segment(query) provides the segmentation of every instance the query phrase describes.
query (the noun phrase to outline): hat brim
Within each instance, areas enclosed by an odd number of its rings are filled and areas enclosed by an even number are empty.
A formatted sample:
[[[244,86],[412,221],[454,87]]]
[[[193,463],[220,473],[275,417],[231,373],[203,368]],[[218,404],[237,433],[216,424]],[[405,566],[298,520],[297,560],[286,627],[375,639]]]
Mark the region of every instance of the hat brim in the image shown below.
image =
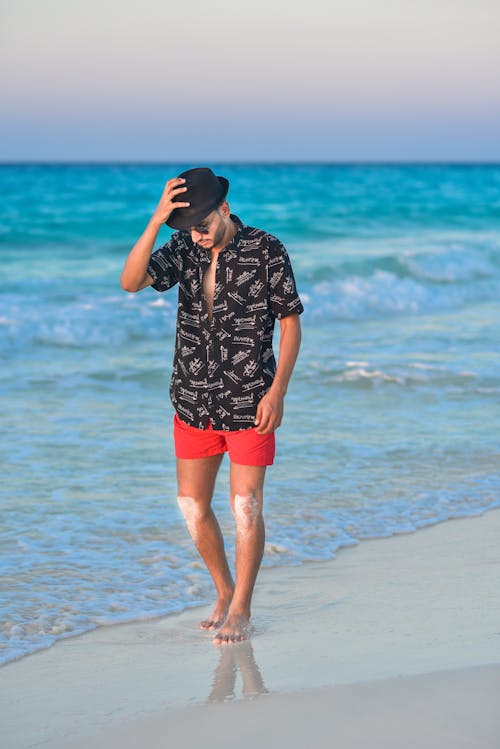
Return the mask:
[[[221,176],[217,176],[220,186],[220,192],[216,195],[211,197],[205,204],[194,209],[190,206],[176,209],[172,212],[168,220],[165,222],[169,227],[180,230],[185,230],[197,225],[207,217],[220,203],[226,197],[229,187],[229,181],[225,178]],[[178,197],[179,201],[183,202],[183,196],[181,193]]]

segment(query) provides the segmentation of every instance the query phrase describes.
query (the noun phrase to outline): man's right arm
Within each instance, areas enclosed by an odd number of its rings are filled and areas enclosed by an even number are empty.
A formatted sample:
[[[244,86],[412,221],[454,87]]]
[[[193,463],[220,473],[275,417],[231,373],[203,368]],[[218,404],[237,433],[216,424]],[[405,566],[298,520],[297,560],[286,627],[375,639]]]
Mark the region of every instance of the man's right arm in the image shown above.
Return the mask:
[[[188,202],[173,202],[174,197],[184,192],[188,189],[184,185],[185,179],[175,178],[167,182],[162,197],[145,230],[134,246],[127,258],[120,280],[122,288],[129,292],[136,292],[150,285],[154,281],[147,270],[156,240],[161,227],[168,219],[174,209],[189,206]]]

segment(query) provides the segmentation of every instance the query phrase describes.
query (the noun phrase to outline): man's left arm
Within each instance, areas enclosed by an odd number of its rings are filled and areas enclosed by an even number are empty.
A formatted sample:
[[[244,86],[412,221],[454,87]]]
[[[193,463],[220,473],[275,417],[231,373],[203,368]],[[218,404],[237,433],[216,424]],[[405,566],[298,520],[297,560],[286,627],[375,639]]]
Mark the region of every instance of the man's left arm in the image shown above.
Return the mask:
[[[298,354],[301,340],[301,328],[299,314],[292,314],[280,319],[280,337],[279,354],[276,372],[272,386],[260,401],[257,408],[255,423],[257,433],[262,434],[271,433],[280,426],[283,417],[284,405],[284,399]]]

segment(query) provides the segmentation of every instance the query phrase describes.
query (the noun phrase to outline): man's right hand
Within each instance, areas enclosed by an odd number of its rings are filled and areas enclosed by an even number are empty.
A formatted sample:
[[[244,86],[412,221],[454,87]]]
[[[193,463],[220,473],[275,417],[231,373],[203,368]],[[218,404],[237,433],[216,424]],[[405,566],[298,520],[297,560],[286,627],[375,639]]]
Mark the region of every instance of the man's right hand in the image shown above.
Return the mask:
[[[186,202],[174,201],[175,197],[187,191],[187,187],[184,186],[186,180],[182,178],[174,178],[167,181],[163,194],[153,214],[153,221],[162,224],[167,221],[173,211],[178,208],[189,207],[190,203]]]
[[[162,226],[168,219],[175,208],[189,207],[190,202],[173,202],[176,196],[186,192],[185,179],[181,178],[173,178],[167,182],[161,198],[145,230],[134,246],[127,258],[121,277],[121,285],[124,290],[134,293],[150,285],[153,281],[147,270],[154,244]]]

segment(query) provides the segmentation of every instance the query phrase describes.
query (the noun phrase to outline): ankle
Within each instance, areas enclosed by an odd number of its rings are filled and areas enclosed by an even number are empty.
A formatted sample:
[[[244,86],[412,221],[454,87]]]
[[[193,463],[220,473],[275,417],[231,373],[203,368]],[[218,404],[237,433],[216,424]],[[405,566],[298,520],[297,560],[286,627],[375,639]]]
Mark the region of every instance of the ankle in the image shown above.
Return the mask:
[[[240,605],[233,600],[229,608],[228,613],[228,617],[244,618],[250,621],[251,614],[250,605]]]
[[[233,598],[234,592],[234,587],[227,587],[229,588],[217,592],[217,598],[218,602],[223,603],[230,604]]]

